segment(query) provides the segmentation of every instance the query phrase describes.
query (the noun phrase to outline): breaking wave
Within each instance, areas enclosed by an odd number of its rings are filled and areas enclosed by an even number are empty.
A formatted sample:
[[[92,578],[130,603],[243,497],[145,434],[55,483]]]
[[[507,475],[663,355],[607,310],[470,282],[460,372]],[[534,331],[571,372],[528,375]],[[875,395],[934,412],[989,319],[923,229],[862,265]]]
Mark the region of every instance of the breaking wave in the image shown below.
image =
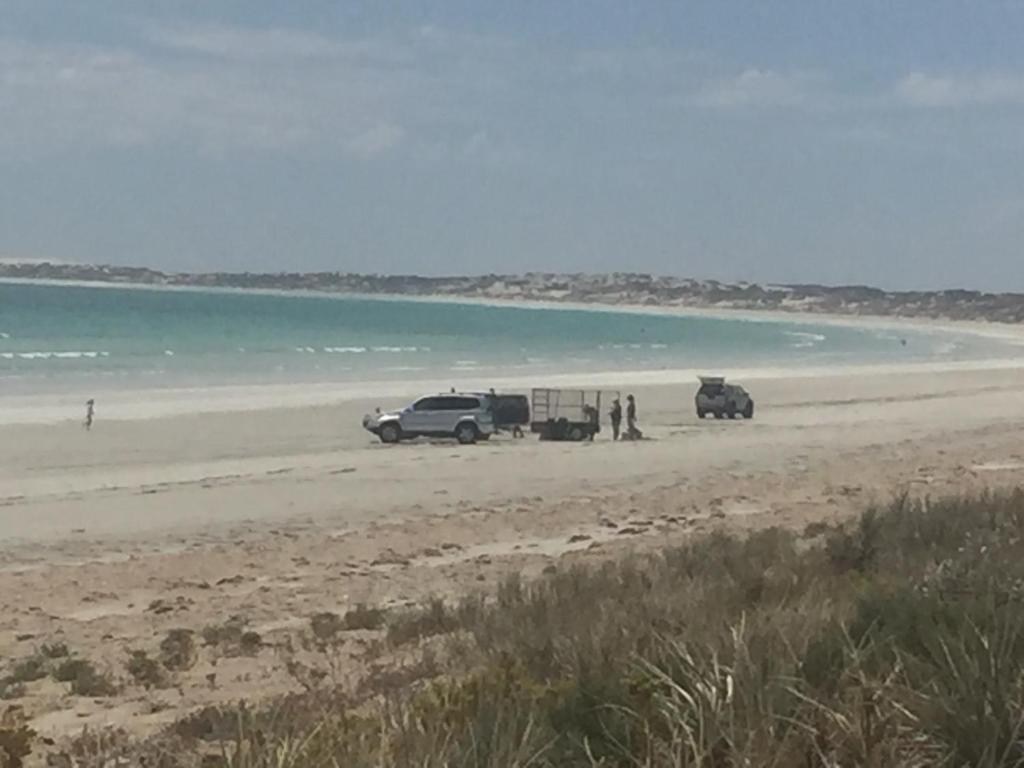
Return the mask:
[[[63,359],[80,359],[85,358],[92,359],[109,357],[111,353],[104,351],[26,351],[24,352],[0,352],[0,358],[11,360],[15,359],[36,360]]]
[[[784,331],[783,334],[797,341],[789,345],[793,348],[812,348],[827,339],[825,335],[817,333],[797,331]]]

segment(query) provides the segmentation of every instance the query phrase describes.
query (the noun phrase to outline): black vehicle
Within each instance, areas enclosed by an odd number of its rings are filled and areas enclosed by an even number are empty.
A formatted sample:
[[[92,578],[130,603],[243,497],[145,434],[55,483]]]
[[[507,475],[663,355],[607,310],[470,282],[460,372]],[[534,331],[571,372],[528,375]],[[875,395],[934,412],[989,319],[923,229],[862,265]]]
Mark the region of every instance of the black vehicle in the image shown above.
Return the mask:
[[[491,396],[492,410],[495,429],[500,430],[512,430],[517,427],[522,428],[530,423],[530,406],[528,396],[513,394],[497,394]]]
[[[706,377],[700,377],[701,385],[695,398],[695,403],[697,416],[702,419],[708,414],[712,414],[716,419],[727,418],[734,419],[741,416],[747,419],[753,418],[754,412],[754,400],[743,387],[738,385],[726,384],[724,377]]]

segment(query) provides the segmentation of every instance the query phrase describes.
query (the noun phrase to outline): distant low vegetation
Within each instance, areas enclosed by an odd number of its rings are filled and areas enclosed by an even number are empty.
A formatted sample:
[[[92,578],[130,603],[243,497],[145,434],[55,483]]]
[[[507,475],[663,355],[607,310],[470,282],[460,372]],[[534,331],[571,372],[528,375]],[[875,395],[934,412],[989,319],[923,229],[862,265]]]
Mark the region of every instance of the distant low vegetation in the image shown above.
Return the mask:
[[[147,764],[236,768],[304,767],[579,766],[1024,766],[1024,492],[934,501],[897,500],[838,529],[818,525],[803,532],[768,530],[742,538],[717,533],[653,555],[556,571],[531,584],[510,578],[492,595],[474,595],[454,604],[439,601],[408,611],[353,622],[377,630],[393,661],[355,687],[315,686],[264,709],[203,710],[151,742],[129,747],[137,755],[149,752]],[[345,631],[349,619],[322,615],[315,622],[323,642]]]
[[[890,291],[862,285],[832,286],[813,284],[789,285],[764,285],[678,278],[640,273],[586,274],[531,273],[520,275],[494,275],[435,277],[318,272],[300,273],[168,273],[148,268],[34,262],[28,263],[0,263],[0,278],[78,281],[165,286],[314,291],[338,293],[574,302],[579,303],[723,308],[1004,322],[1024,323],[1024,294],[983,292],[974,290]]]

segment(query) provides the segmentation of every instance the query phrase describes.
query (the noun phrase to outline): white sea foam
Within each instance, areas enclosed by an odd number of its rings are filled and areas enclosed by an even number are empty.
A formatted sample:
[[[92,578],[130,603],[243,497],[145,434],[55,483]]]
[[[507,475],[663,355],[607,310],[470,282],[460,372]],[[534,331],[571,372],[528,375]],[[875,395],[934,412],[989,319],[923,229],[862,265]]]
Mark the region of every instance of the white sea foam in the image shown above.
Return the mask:
[[[812,348],[827,339],[825,335],[818,333],[795,331],[783,331],[784,335],[797,340],[789,346],[796,349]]]
[[[23,351],[25,352],[3,353],[3,358],[8,359],[43,360],[60,359],[64,360],[69,359],[109,357],[109,352],[99,351]]]
[[[415,346],[375,346],[371,348],[373,352],[392,353],[403,353],[418,352],[419,348]]]
[[[367,351],[367,347],[357,346],[334,346],[332,347],[324,347],[323,351],[327,353],[344,354],[350,353],[355,354],[364,353]]]
[[[801,339],[817,342],[821,342],[827,339],[826,335],[818,333],[798,331],[785,331],[784,334],[791,337]]]

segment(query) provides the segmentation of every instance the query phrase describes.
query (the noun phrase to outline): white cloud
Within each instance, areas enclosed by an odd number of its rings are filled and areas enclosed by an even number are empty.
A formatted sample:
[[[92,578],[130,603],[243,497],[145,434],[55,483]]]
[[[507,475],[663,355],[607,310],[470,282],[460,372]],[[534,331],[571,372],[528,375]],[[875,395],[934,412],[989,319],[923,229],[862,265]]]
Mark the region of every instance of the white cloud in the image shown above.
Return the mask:
[[[696,95],[695,102],[700,106],[723,108],[756,107],[794,107],[810,104],[822,95],[820,90],[824,77],[808,73],[783,73],[772,70],[748,69],[734,77],[716,80],[705,84]]]
[[[630,77],[661,77],[681,74],[685,68],[699,57],[694,54],[684,54],[674,51],[651,47],[591,49],[575,53],[571,63],[572,74],[583,77],[592,76],[599,79]]]
[[[352,138],[346,145],[351,152],[361,157],[370,158],[388,150],[398,145],[406,134],[400,126],[389,123],[381,123]]]
[[[160,27],[150,30],[148,37],[151,41],[164,47],[231,59],[256,60],[271,58],[321,58],[339,54],[339,45],[324,37],[314,33],[281,29],[243,29],[224,27]]]
[[[25,157],[79,147],[170,144],[218,153],[232,149],[287,151],[303,148],[343,152],[366,160],[400,148],[437,157],[464,157],[465,135],[488,125],[501,125],[500,110],[513,110],[553,68],[551,59],[541,61],[524,53],[515,41],[453,32],[433,27],[368,38],[337,38],[295,29],[210,26],[154,26],[142,29],[141,37],[113,47],[0,40],[0,155]],[[479,160],[489,153],[469,154]]]
[[[106,145],[184,144],[215,151],[233,147],[278,150],[313,143],[368,157],[395,147],[403,136],[403,113],[415,112],[430,84],[424,76],[355,51],[384,50],[374,45],[352,44],[336,51],[327,39],[290,33],[215,30],[209,32],[195,31],[177,40],[179,56],[156,55],[144,49],[27,43],[0,39],[0,146],[12,147],[24,156],[79,146]]]
[[[914,72],[901,79],[894,88],[897,99],[904,104],[917,107],[955,107],[975,105],[1024,104],[1024,75],[985,74],[970,76],[936,76],[918,72]]]
[[[146,36],[149,41],[161,47],[187,53],[198,53],[217,58],[246,62],[334,60],[345,60],[370,64],[402,64],[410,61],[409,52],[398,45],[381,39],[335,40],[313,32],[281,28],[262,29],[218,26],[190,27],[175,27],[161,26],[150,29]]]

